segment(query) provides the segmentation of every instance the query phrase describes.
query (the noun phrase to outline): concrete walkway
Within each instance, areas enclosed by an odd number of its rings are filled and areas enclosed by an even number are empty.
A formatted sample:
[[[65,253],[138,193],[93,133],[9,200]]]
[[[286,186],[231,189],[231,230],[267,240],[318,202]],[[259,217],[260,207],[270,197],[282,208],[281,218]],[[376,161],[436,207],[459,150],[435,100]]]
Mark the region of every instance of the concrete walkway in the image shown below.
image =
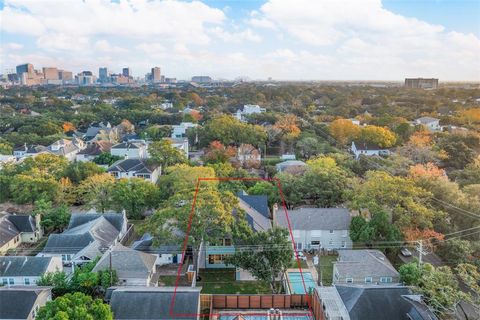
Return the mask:
[[[307,256],[307,260],[306,261],[308,268],[308,269],[312,275],[313,279],[314,279],[316,284],[318,285],[319,278],[316,266],[314,264],[313,266],[313,261],[311,256]]]

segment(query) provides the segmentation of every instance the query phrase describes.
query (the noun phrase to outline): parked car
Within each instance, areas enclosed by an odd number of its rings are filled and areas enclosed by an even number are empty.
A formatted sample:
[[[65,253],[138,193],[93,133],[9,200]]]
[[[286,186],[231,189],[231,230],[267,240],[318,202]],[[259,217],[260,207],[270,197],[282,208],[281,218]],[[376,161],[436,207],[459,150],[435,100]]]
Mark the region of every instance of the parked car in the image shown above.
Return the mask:
[[[408,257],[412,256],[412,254],[408,249],[404,247],[404,248],[401,249],[401,254],[406,257]]]

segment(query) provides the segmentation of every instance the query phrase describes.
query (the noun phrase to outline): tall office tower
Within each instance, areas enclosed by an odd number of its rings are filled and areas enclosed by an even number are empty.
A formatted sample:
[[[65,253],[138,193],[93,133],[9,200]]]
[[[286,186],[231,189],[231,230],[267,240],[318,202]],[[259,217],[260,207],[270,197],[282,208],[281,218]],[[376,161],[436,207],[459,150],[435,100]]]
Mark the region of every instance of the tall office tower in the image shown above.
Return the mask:
[[[59,79],[66,81],[72,81],[73,79],[73,73],[70,71],[60,70],[58,71],[59,77]]]
[[[33,75],[34,73],[34,68],[32,64],[28,63],[26,64],[24,64],[16,66],[16,72],[19,77],[22,73],[28,73],[26,74]]]
[[[49,80],[58,80],[59,78],[59,73],[57,68],[53,67],[44,67],[43,70],[44,79]]]
[[[156,83],[161,82],[161,71],[159,67],[155,67],[151,69],[151,73],[152,77],[151,79],[153,83]]]
[[[131,71],[129,67],[125,67],[127,68],[123,68],[122,71],[122,75],[126,77],[130,77],[131,75]]]
[[[99,70],[99,81],[102,82],[108,82],[109,75],[108,68],[106,67],[100,67]]]
[[[412,88],[431,89],[437,89],[438,87],[438,79],[434,78],[406,78],[405,81],[405,87],[408,88]]]

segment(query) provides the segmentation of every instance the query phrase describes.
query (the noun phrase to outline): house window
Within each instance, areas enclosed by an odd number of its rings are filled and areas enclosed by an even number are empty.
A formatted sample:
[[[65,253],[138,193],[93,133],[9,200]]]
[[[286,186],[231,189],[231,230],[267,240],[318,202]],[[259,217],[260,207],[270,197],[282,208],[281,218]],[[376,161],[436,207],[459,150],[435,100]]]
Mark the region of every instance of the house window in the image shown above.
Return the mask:
[[[353,278],[346,278],[346,283],[353,283]]]
[[[5,278],[3,278],[2,281],[2,285],[4,286],[8,284],[8,280]]]
[[[372,281],[372,277],[366,277],[365,279],[365,283],[372,283],[373,279]]]
[[[318,246],[316,245],[320,245],[320,241],[311,241],[311,245]]]
[[[392,277],[381,277],[380,280],[381,283],[391,283],[392,281]]]
[[[346,241],[342,241],[341,247],[344,248],[346,248]]]
[[[333,245],[333,241],[331,238],[329,241],[329,245],[332,246]]]
[[[224,264],[224,258],[229,255],[219,254],[212,254],[210,255],[209,256],[209,264]]]
[[[330,230],[329,233],[332,234],[334,233],[334,230]]]
[[[231,240],[232,239],[226,238],[228,239],[224,239],[224,246],[231,246],[232,245]]]
[[[296,245],[296,249],[298,250],[302,250],[302,243],[301,242],[297,242]]]
[[[24,284],[26,285],[30,285],[30,279],[28,278],[24,278]]]
[[[9,285],[14,285],[15,281],[14,282],[14,278],[9,278]]]

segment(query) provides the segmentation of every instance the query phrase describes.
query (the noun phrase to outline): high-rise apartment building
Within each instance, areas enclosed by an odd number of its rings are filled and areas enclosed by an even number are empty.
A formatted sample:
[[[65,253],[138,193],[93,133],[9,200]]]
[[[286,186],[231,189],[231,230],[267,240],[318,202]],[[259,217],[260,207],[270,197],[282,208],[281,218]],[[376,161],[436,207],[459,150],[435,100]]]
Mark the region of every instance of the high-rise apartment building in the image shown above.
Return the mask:
[[[127,68],[123,68],[122,71],[122,75],[126,77],[130,77],[131,75],[131,71],[129,67],[125,67]]]
[[[96,82],[96,78],[91,71],[83,71],[76,76],[77,84],[82,85],[91,85],[95,83]]]
[[[100,67],[99,70],[99,81],[103,83],[106,82],[108,82],[109,78],[110,74],[109,76],[108,68],[106,67]]]
[[[59,78],[59,73],[57,68],[53,67],[44,67],[43,70],[44,79],[49,80],[58,80]]]
[[[405,87],[408,88],[412,88],[431,89],[437,89],[438,87],[438,79],[434,78],[406,78],[405,81]]]
[[[60,70],[58,71],[59,77],[59,79],[63,80],[65,82],[63,83],[68,82],[73,80],[73,73],[70,71]]]
[[[32,74],[33,76],[34,72],[34,68],[32,64],[28,63],[26,64],[24,64],[16,66],[16,72],[19,77],[22,73]]]
[[[151,80],[153,83],[157,83],[161,82],[161,71],[159,67],[155,67],[151,69],[151,76],[152,74]]]

